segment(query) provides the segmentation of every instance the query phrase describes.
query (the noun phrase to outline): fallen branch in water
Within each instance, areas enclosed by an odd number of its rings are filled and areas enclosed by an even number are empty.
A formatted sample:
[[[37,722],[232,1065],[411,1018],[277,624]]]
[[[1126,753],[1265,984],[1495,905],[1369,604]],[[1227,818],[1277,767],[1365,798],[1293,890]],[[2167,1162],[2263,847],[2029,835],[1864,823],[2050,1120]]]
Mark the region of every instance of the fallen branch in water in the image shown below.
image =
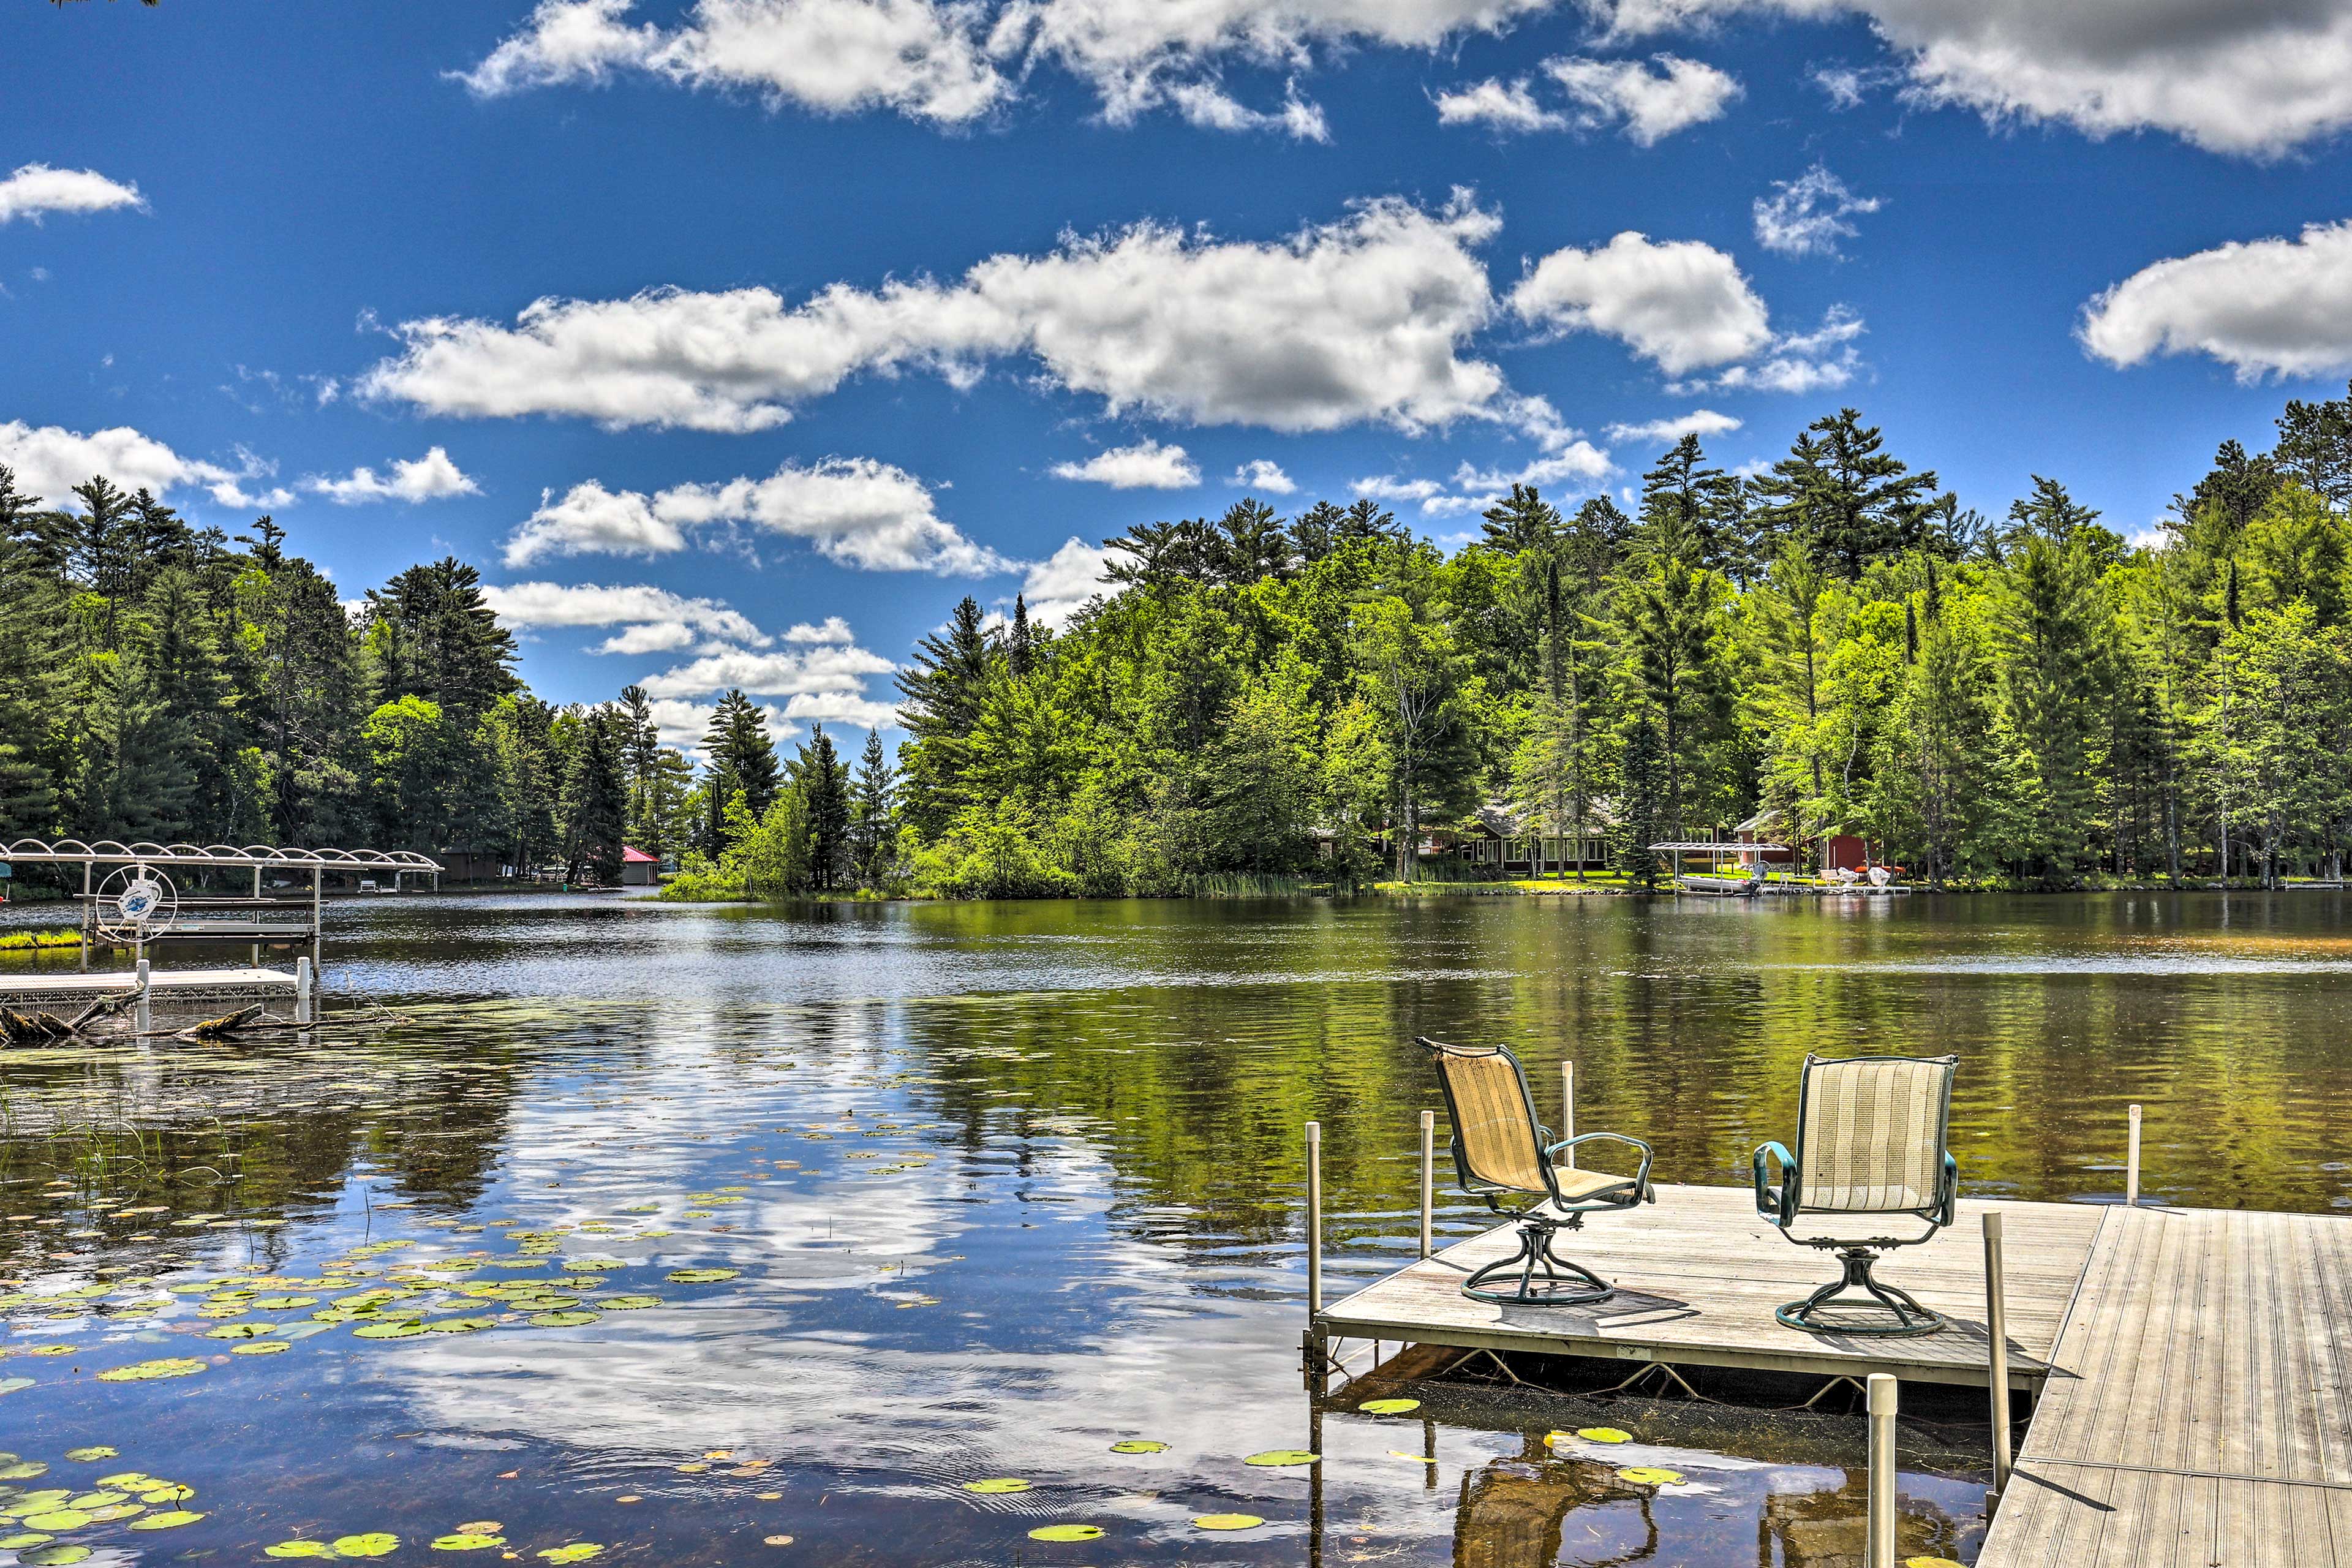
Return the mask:
[[[251,1026],[262,1018],[264,1009],[262,1004],[257,1003],[231,1013],[194,1024],[177,1032],[177,1037],[191,1039],[216,1039]]]
[[[78,1036],[85,1026],[99,1019],[116,1016],[127,1009],[136,1001],[140,992],[134,988],[108,996],[103,996],[92,1001],[68,1023],[68,1028]]]

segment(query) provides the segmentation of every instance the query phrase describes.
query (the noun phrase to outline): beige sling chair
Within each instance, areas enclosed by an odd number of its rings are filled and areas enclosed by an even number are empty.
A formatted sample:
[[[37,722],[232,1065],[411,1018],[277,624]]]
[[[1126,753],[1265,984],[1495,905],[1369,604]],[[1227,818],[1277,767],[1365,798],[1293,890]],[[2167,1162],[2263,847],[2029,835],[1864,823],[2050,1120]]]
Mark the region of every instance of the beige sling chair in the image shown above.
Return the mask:
[[[1758,1213],[1799,1245],[1837,1250],[1843,1264],[1843,1279],[1775,1311],[1783,1325],[1811,1331],[1877,1336],[1918,1335],[1939,1331],[1946,1321],[1904,1291],[1873,1278],[1876,1254],[1897,1247],[1923,1243],[1954,1221],[1958,1181],[1957,1163],[1946,1146],[1956,1058],[1878,1057],[1838,1059],[1807,1056],[1802,1071],[1797,1152],[1771,1141],[1755,1150],[1753,1168]],[[1884,1227],[1895,1216],[1908,1216],[1926,1225],[1922,1235],[1897,1237],[1853,1234]],[[1798,1235],[1809,1220],[1826,1225],[1832,1235]],[[1768,1160],[1780,1165],[1777,1189],[1768,1179]]]
[[[1538,1120],[1526,1078],[1514,1054],[1502,1047],[1462,1047],[1420,1038],[1415,1042],[1432,1054],[1448,1110],[1459,1186],[1500,1213],[1510,1214],[1497,1199],[1504,1194],[1527,1194],[1538,1201],[1517,1212],[1520,1247],[1513,1256],[1477,1269],[1461,1286],[1466,1297],[1502,1305],[1558,1306],[1588,1304],[1612,1296],[1613,1288],[1589,1269],[1553,1252],[1553,1238],[1559,1228],[1580,1229],[1584,1213],[1631,1208],[1644,1201],[1655,1202],[1648,1181],[1653,1151],[1641,1140],[1607,1132],[1591,1132],[1557,1142]],[[1559,1164],[1554,1157],[1579,1145],[1603,1139],[1639,1150],[1639,1170],[1631,1177]],[[1515,1288],[1488,1288],[1516,1272]]]

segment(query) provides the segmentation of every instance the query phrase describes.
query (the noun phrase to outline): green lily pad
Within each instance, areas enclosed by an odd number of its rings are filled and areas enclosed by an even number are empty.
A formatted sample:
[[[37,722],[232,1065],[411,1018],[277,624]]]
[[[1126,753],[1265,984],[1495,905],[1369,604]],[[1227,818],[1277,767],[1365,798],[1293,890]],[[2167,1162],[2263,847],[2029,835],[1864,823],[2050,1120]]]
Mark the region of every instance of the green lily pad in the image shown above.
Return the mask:
[[[244,1356],[252,1356],[277,1353],[290,1350],[290,1345],[284,1341],[269,1339],[266,1340],[256,1340],[236,1345],[231,1348],[230,1353]]]
[[[281,1295],[259,1298],[251,1304],[257,1310],[272,1311],[295,1310],[316,1306],[320,1298],[305,1295]]]
[[[98,1490],[74,1497],[65,1505],[69,1508],[85,1511],[109,1508],[127,1501],[127,1494],[108,1490]]]
[[[54,1533],[81,1529],[91,1522],[89,1513],[83,1510],[68,1508],[60,1509],[26,1516],[23,1521],[28,1529]]]
[[[475,1332],[490,1328],[495,1322],[494,1319],[484,1317],[457,1317],[434,1321],[425,1325],[429,1331],[449,1333]]]
[[[653,1295],[631,1294],[603,1299],[597,1304],[601,1310],[634,1310],[658,1307],[663,1304],[662,1299]]]
[[[1105,1533],[1099,1526],[1082,1523],[1071,1523],[1045,1526],[1031,1530],[1028,1533],[1031,1539],[1045,1542],[1074,1542],[1089,1541],[1100,1538]]]
[[[551,1310],[534,1314],[528,1321],[532,1326],[546,1327],[576,1327],[601,1321],[601,1314],[595,1311],[584,1310]]]
[[[1359,1412],[1379,1415],[1403,1414],[1419,1408],[1421,1402],[1416,1399],[1403,1398],[1390,1398],[1369,1401],[1356,1407]]]
[[[1270,1450],[1248,1456],[1244,1462],[1249,1466],[1262,1468],[1286,1468],[1314,1463],[1321,1458],[1318,1454],[1301,1450]]]
[[[1680,1473],[1670,1469],[1648,1467],[1634,1467],[1622,1469],[1617,1472],[1619,1479],[1635,1485],[1664,1486],[1678,1484],[1685,1479]]]
[[[395,1339],[417,1336],[426,1331],[421,1323],[403,1319],[397,1321],[366,1323],[353,1331],[355,1338],[376,1340]]]
[[[49,1468],[46,1463],[38,1461],[20,1461],[0,1468],[0,1481],[8,1481],[35,1479],[46,1474]]]
[[[369,1532],[339,1537],[331,1543],[332,1549],[338,1555],[352,1558],[369,1558],[385,1555],[397,1549],[399,1542],[397,1536],[384,1532]]]
[[[700,1283],[722,1281],[737,1278],[740,1271],[732,1268],[716,1268],[675,1269],[665,1277],[670,1281],[679,1283]]]
[[[36,1546],[20,1553],[17,1561],[28,1568],[61,1568],[65,1565],[81,1562],[91,1555],[91,1549],[86,1546],[59,1543]]]
[[[1032,1483],[1026,1479],[1015,1478],[992,1478],[963,1483],[961,1489],[983,1495],[996,1495],[1024,1492],[1031,1489]]]
[[[1166,1443],[1155,1440],[1129,1439],[1111,1444],[1110,1451],[1122,1454],[1148,1454],[1164,1452],[1169,1447]]]
[[[436,1538],[430,1544],[436,1551],[467,1552],[495,1548],[505,1544],[505,1538],[499,1535],[467,1532],[454,1532]]]
[[[64,1456],[68,1460],[81,1463],[94,1462],[119,1457],[120,1451],[112,1447],[98,1446],[89,1446],[68,1450]]]
[[[99,1381],[116,1382],[147,1381],[193,1375],[205,1371],[205,1362],[191,1358],[159,1358],[108,1370],[98,1374]]]
[[[166,1482],[156,1482],[140,1492],[141,1500],[148,1505],[187,1500],[194,1496],[194,1489],[182,1485]]]
[[[127,1528],[135,1531],[156,1531],[174,1528],[195,1522],[209,1516],[205,1512],[178,1510],[171,1510],[151,1514],[130,1523]]]
[[[1633,1441],[1631,1433],[1612,1427],[1595,1426],[1576,1430],[1575,1436],[1588,1441],[1605,1444],[1622,1444]]]
[[[562,1546],[541,1549],[535,1555],[551,1563],[569,1563],[585,1561],[599,1555],[604,1549],[600,1543],[576,1542]]]
[[[144,1505],[126,1501],[120,1503],[104,1506],[89,1510],[93,1521],[100,1522],[111,1522],[138,1516],[145,1511]]]
[[[142,1484],[150,1482],[152,1479],[142,1472],[128,1471],[118,1473],[99,1479],[98,1484],[102,1487],[112,1489],[134,1488]]]
[[[204,1337],[221,1340],[247,1340],[258,1338],[269,1334],[275,1325],[240,1322],[226,1324],[207,1331]]]
[[[335,1554],[334,1548],[325,1542],[298,1539],[278,1542],[265,1548],[265,1554],[274,1558],[332,1558]]]
[[[1224,1531],[1247,1530],[1262,1526],[1265,1521],[1258,1516],[1238,1513],[1216,1513],[1196,1516],[1192,1522],[1201,1530]]]
[[[44,1544],[54,1538],[41,1532],[26,1531],[0,1536],[0,1550],[17,1551]]]

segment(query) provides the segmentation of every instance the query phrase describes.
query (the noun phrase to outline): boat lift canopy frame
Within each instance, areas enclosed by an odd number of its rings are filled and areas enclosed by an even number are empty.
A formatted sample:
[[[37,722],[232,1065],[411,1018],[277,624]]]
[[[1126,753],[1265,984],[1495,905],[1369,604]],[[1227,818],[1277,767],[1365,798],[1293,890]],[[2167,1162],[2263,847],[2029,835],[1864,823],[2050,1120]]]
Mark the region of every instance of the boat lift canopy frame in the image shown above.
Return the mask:
[[[132,842],[102,839],[94,842],[23,838],[0,846],[0,860],[90,865],[144,865],[169,868],[230,868],[257,870],[278,868],[350,871],[380,870],[439,874],[442,865],[419,852],[247,845]]]

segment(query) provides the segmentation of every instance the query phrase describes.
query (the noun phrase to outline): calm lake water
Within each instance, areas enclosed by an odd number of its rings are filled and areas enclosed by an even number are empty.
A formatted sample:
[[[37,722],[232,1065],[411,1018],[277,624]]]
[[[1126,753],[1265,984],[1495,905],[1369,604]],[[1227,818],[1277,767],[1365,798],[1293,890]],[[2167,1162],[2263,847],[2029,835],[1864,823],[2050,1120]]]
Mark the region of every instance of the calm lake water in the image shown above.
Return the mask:
[[[2179,1203],[2324,1211],[2352,1204],[2340,1117],[2352,1074],[2352,928],[2338,893],[1734,902],[1559,899],[694,909],[611,898],[423,897],[332,907],[329,983],[393,1005],[404,1020],[223,1049],[130,1046],[0,1058],[0,1563],[259,1562],[294,1540],[406,1563],[569,1561],[653,1564],[1356,1563],[1791,1565],[1859,1561],[1861,1419],[1843,1412],[1777,1418],[1688,1404],[1564,1399],[1465,1382],[1400,1419],[1312,1409],[1301,1388],[1303,1121],[1324,1124],[1335,1295],[1412,1254],[1419,1110],[1439,1103],[1412,1035],[1511,1044],[1547,1089],[1565,1054],[1580,1064],[1580,1123],[1653,1140],[1663,1181],[1742,1182],[1753,1144],[1790,1133],[1801,1057],[1882,1049],[1961,1055],[1953,1136],[1968,1193],[2103,1203],[2118,1194],[2127,1102],[2147,1106],[2146,1190]],[[1973,1558],[1987,1470],[1970,1405],[1905,1429],[1906,1552]],[[1638,1439],[1607,1463],[1544,1447],[1547,1431],[1605,1419]],[[1617,1464],[1664,1465],[1687,1480],[1654,1492],[1616,1479]],[[1254,1468],[1246,1455],[1318,1450],[1319,1466]],[[1097,1525],[1100,1539],[1042,1542],[1031,1530]],[[1469,1235],[1485,1211],[1449,1204],[1441,1228]],[[1221,1513],[1265,1521],[1230,1532],[1192,1523]]]

